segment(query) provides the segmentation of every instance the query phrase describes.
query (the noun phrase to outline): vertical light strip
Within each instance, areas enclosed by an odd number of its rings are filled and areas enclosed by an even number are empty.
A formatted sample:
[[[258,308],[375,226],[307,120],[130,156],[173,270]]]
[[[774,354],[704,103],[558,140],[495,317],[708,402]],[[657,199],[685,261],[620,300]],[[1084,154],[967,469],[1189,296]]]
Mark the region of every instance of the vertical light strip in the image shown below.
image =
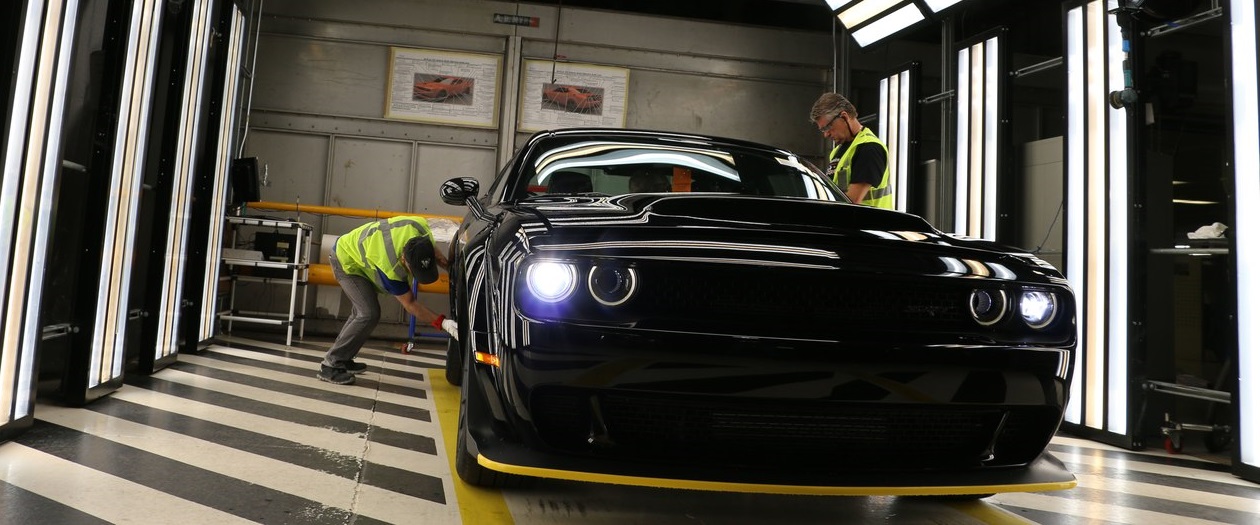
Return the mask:
[[[985,62],[985,50],[982,44],[972,45],[972,61],[969,65],[970,76],[968,80],[971,84],[971,98],[967,101],[968,117],[971,121],[971,133],[967,140],[971,150],[969,154],[971,161],[967,174],[969,190],[968,197],[967,235],[974,238],[982,238],[981,221],[986,203],[982,200],[983,192],[984,146],[984,102],[989,96],[984,92],[983,73],[983,66]]]
[[[876,133],[883,141],[887,149],[887,159],[890,177],[895,177],[895,171],[891,171],[894,153],[896,150],[895,135],[892,131],[892,115],[890,107],[890,90],[894,89],[893,84],[894,77],[885,77],[880,80],[879,84],[878,129]],[[889,188],[894,192],[894,201],[901,188],[895,182],[895,178],[888,181]]]
[[[111,172],[112,180],[102,257],[95,325],[93,331],[92,372],[88,381],[89,388],[120,376],[122,372],[132,266],[143,166],[148,143],[151,97],[163,1],[145,0],[134,4],[124,80],[114,162]]]
[[[908,211],[908,194],[911,165],[910,153],[912,136],[916,131],[910,129],[911,113],[916,107],[911,104],[918,104],[911,97],[917,87],[918,79],[912,77],[910,69],[899,73],[901,88],[898,93],[899,110],[894,112],[898,121],[899,141],[901,145],[895,155],[898,160],[896,176],[897,184],[896,194],[898,199],[897,210]]]
[[[907,212],[908,204],[911,136],[913,132],[910,128],[910,114],[913,109],[911,95],[913,91],[913,76],[910,69],[906,69],[880,80],[879,135],[884,141],[888,149],[889,185],[893,192],[895,209]]]
[[[41,319],[44,277],[47,260],[49,239],[53,226],[52,217],[58,180],[62,162],[61,143],[67,88],[78,16],[78,0],[68,0],[60,14],[63,18],[59,36],[57,67],[49,126],[37,207],[32,211],[38,215],[33,229],[35,236],[27,297],[24,342],[17,394],[16,417],[23,417],[28,414],[33,401],[30,397],[35,369],[35,356],[38,342],[42,335]],[[52,16],[54,7],[50,4],[48,16]]]
[[[199,0],[191,26],[184,79],[183,108],[176,158],[166,245],[165,269],[154,357],[155,361],[175,353],[178,348],[178,328],[181,323],[184,266],[187,251],[188,221],[192,197],[191,190],[195,177],[196,154],[198,150],[201,109],[205,81],[206,57],[208,51],[210,27],[209,13],[213,0]]]
[[[36,350],[41,334],[40,318],[42,285],[46,259],[53,191],[60,168],[60,144],[70,49],[73,38],[77,0],[66,2],[57,0],[27,6],[19,40],[10,130],[4,149],[3,189],[0,198],[3,261],[7,261],[6,285],[0,286],[0,304],[3,308],[3,346],[0,350],[0,426],[29,415],[33,405],[32,392]]]
[[[39,118],[38,114],[32,114],[31,94],[44,88],[35,89],[35,69],[40,33],[41,9],[28,5],[21,29],[12,108],[4,151],[3,178],[0,188],[0,250],[0,261],[16,260],[12,242],[20,225],[19,210],[20,187],[24,176],[23,152],[27,145],[27,125],[30,120]],[[19,393],[15,390],[21,381],[19,377],[23,372],[19,358],[25,358],[21,313],[25,297],[9,295],[9,287],[0,285],[0,307],[4,307],[3,345],[0,349],[0,427],[16,418],[14,404]],[[11,271],[5,275],[7,282],[13,282],[19,278]],[[26,408],[20,405],[16,410],[25,413]],[[10,298],[14,298],[14,305],[8,302]]]
[[[221,252],[223,240],[222,236],[227,204],[226,200],[228,175],[236,132],[236,113],[235,108],[237,103],[239,70],[245,31],[245,19],[236,6],[232,4],[232,18],[224,79],[224,86],[220,108],[220,117],[215,169],[211,195],[208,243],[206,251],[206,268],[201,307],[201,315],[198,333],[198,341],[204,341],[215,335],[217,297]]]
[[[958,50],[957,125],[958,133],[955,172],[955,233],[969,237],[995,240],[997,236],[999,173],[1001,161],[1000,140],[1002,111],[999,100],[1004,79],[1001,35],[988,38]]]
[[[1260,280],[1256,277],[1260,264],[1260,170],[1260,119],[1257,101],[1260,78],[1257,74],[1257,21],[1254,0],[1231,0],[1229,4],[1233,103],[1235,205],[1234,246],[1236,250],[1239,388],[1236,400],[1239,419],[1237,436],[1240,463],[1254,468],[1260,466],[1260,333],[1255,322],[1260,316],[1254,301],[1260,292]]]
[[[1107,97],[1104,31],[1105,10],[1102,0],[1093,0],[1086,5],[1086,37],[1087,61],[1086,66],[1087,106],[1086,120],[1088,128],[1086,147],[1086,252],[1087,256],[1086,281],[1085,340],[1083,344],[1086,357],[1086,405],[1085,424],[1092,428],[1102,428],[1105,415],[1104,411],[1106,335],[1107,248],[1106,241],[1107,202],[1106,197],[1106,125]]]
[[[998,98],[999,60],[998,37],[986,39],[983,45],[985,50],[983,115],[984,119],[983,154],[983,222],[981,229],[981,237],[995,241],[997,232],[998,172],[998,123],[999,103]]]
[[[1128,154],[1129,148],[1125,108],[1115,109],[1108,104],[1104,106],[1107,116],[1107,142],[1109,162],[1107,182],[1108,208],[1107,226],[1109,243],[1107,321],[1109,339],[1107,347],[1107,406],[1106,427],[1108,431],[1123,435],[1128,434],[1128,300],[1129,296],[1128,283],[1129,266],[1128,261],[1129,217]],[[1108,92],[1124,89],[1124,83],[1122,38],[1116,15],[1110,14],[1118,7],[1117,0],[1108,0],[1106,22]]]
[[[955,173],[955,207],[954,211],[955,223],[954,233],[961,235],[967,234],[968,176],[970,159],[969,152],[970,122],[969,118],[970,86],[970,48],[966,47],[958,50],[958,58],[957,62],[958,72],[956,106],[957,121]]]
[[[1085,36],[1083,6],[1067,10],[1065,23],[1067,35],[1065,44],[1067,63],[1067,93],[1066,166],[1067,185],[1065,197],[1066,209],[1067,251],[1066,255],[1067,277],[1075,292],[1076,308],[1078,318],[1077,329],[1078,350],[1075,356],[1074,368],[1065,420],[1075,424],[1083,424],[1083,359],[1084,351],[1083,324],[1085,311],[1084,294],[1086,287],[1084,276],[1084,209],[1086,197],[1084,187],[1086,175],[1084,161],[1085,128],[1084,117],[1085,98],[1084,69],[1086,61],[1084,54],[1084,40]]]

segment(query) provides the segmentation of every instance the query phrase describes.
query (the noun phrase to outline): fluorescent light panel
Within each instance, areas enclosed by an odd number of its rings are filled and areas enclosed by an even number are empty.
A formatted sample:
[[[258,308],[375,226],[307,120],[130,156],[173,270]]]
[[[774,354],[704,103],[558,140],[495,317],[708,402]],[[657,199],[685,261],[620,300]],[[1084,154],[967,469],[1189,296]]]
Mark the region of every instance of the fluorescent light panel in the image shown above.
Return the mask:
[[[1083,424],[1083,348],[1084,342],[1082,317],[1085,311],[1084,298],[1085,285],[1084,274],[1084,229],[1083,225],[1085,193],[1084,145],[1085,125],[1083,108],[1085,103],[1084,78],[1085,57],[1084,44],[1084,7],[1077,7],[1067,10],[1065,23],[1067,35],[1065,44],[1067,63],[1067,113],[1066,154],[1067,188],[1065,197],[1066,209],[1067,251],[1066,255],[1067,277],[1075,292],[1076,308],[1078,319],[1076,326],[1078,343],[1065,420],[1075,424]]]
[[[201,314],[198,333],[198,341],[203,341],[215,336],[217,298],[223,228],[226,210],[227,179],[230,166],[236,124],[239,70],[244,38],[244,16],[234,4],[224,78],[225,86],[223,90],[214,176],[211,195],[209,229],[206,253],[206,268],[201,305]]]
[[[968,188],[969,178],[965,175],[968,171],[971,160],[969,145],[970,133],[969,105],[971,84],[970,75],[971,47],[965,47],[958,50],[958,65],[956,118],[957,122],[955,163],[955,206],[954,210],[955,222],[954,233],[961,235],[967,235],[967,224]]]
[[[983,75],[984,91],[983,109],[984,115],[984,163],[982,175],[983,179],[983,211],[981,237],[995,241],[997,234],[998,143],[999,91],[998,83],[999,73],[999,41],[996,36],[984,41],[985,59]]]
[[[938,13],[960,2],[962,0],[925,0],[925,2],[929,8],[933,13]]]
[[[1000,77],[999,66],[999,37],[993,37],[958,50],[957,126],[958,140],[955,167],[955,233],[974,238],[982,238],[991,240],[995,237],[996,217],[998,150],[998,98]]]
[[[1254,322],[1258,315],[1255,299],[1260,292],[1260,282],[1255,269],[1260,267],[1260,230],[1260,186],[1256,183],[1260,172],[1260,153],[1255,145],[1260,142],[1260,107],[1257,103],[1260,81],[1257,71],[1257,20],[1254,0],[1229,0],[1230,38],[1232,70],[1234,145],[1236,212],[1234,229],[1236,253],[1237,282],[1238,356],[1239,390],[1236,400],[1239,418],[1237,439],[1240,463],[1253,467],[1260,466],[1260,384],[1260,331]]]
[[[1095,0],[1067,11],[1065,23],[1067,28],[1068,124],[1065,140],[1067,151],[1067,276],[1076,293],[1078,317],[1078,349],[1066,421],[1120,435],[1129,435],[1128,300],[1129,296],[1128,267],[1129,220],[1127,212],[1130,205],[1127,110],[1110,108],[1106,94],[1124,87],[1122,40],[1115,16],[1107,14],[1118,6],[1116,0]]]
[[[124,94],[116,139],[111,191],[107,213],[102,262],[98,288],[97,315],[93,333],[92,367],[88,383],[89,389],[122,375],[125,333],[128,314],[130,284],[142,173],[147,144],[152,88],[162,6],[162,1],[146,0],[133,5],[131,27],[138,28],[130,34],[123,90]]]
[[[1085,335],[1084,347],[1087,361],[1085,372],[1086,388],[1086,425],[1092,428],[1103,428],[1105,415],[1104,404],[1106,341],[1106,293],[1107,288],[1106,233],[1107,206],[1106,196],[1106,138],[1103,132],[1106,126],[1107,96],[1105,77],[1106,65],[1104,51],[1104,6],[1102,0],[1093,0],[1086,5],[1086,87],[1087,91],[1086,120],[1089,131],[1086,137],[1086,217],[1086,237],[1087,265],[1085,269],[1086,286]]]
[[[1128,433],[1128,325],[1129,271],[1128,248],[1128,213],[1130,194],[1128,183],[1128,144],[1126,108],[1115,109],[1106,103],[1108,162],[1107,193],[1109,201],[1107,219],[1109,246],[1107,277],[1109,285],[1109,295],[1106,305],[1108,315],[1107,382],[1107,431],[1124,436]],[[1106,11],[1106,59],[1108,92],[1124,89],[1124,77],[1122,39],[1116,15],[1112,14],[1118,6],[1116,0],[1109,0]]]
[[[4,203],[16,203],[20,195],[19,188],[23,181],[22,160],[28,135],[25,130],[31,116],[31,96],[33,91],[35,58],[39,43],[40,9],[28,8],[21,29],[14,82],[15,90],[4,151],[3,178],[0,182],[0,197]],[[16,391],[22,373],[19,358],[24,358],[21,317],[12,315],[21,311],[23,305],[7,303],[10,296],[8,286],[0,285],[0,307],[4,307],[2,342],[3,346],[0,350],[0,426],[24,416],[30,402],[14,405],[17,397],[25,395]],[[13,204],[0,207],[0,260],[9,261],[15,258],[12,240],[21,224],[17,214],[20,210]],[[10,284],[16,280],[11,271],[4,276]],[[19,411],[24,415],[15,415]]]
[[[890,179],[889,183],[894,195],[896,209],[906,212],[908,199],[907,195],[909,174],[908,157],[911,132],[909,128],[911,105],[910,95],[913,88],[911,70],[907,69],[880,80],[880,134],[888,149],[889,175]]]
[[[915,4],[907,4],[891,13],[868,24],[852,32],[853,39],[861,46],[865,47],[925,19],[925,16]]]
[[[851,30],[856,27],[876,17],[884,14],[903,0],[863,0],[836,15],[837,17],[846,28]],[[833,7],[833,10],[838,8]]]
[[[184,267],[187,253],[188,221],[192,197],[191,193],[194,180],[203,91],[205,85],[206,57],[208,53],[208,37],[211,30],[209,12],[213,2],[209,0],[201,0],[195,13],[189,43],[184,82],[182,121],[176,158],[175,184],[172,189],[171,210],[166,243],[165,272],[162,290],[162,300],[154,356],[155,361],[178,352],[179,328],[181,323]]]

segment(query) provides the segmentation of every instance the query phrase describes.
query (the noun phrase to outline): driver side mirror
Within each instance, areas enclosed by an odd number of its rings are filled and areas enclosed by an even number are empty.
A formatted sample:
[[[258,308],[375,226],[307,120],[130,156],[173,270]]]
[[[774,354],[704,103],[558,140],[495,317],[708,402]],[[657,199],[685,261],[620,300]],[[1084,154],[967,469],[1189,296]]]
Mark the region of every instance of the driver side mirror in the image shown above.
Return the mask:
[[[470,198],[475,201],[479,191],[479,180],[469,177],[452,178],[444,182],[439,190],[442,201],[449,205],[464,206]]]

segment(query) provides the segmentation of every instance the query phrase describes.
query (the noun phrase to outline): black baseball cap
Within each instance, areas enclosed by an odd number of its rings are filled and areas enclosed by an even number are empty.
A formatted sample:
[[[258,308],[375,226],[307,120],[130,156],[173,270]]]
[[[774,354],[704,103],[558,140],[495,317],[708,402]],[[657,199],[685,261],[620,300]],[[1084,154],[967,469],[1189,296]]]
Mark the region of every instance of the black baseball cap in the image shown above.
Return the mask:
[[[409,267],[413,277],[422,284],[428,284],[437,281],[439,273],[433,242],[427,237],[410,239],[403,247],[403,256]]]

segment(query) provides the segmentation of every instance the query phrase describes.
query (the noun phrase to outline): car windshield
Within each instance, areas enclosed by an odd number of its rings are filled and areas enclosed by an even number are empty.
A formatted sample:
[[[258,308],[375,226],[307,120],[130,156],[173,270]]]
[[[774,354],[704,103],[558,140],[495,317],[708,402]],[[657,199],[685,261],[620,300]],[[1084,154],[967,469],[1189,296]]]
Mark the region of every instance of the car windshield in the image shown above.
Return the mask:
[[[833,201],[847,200],[818,169],[796,156],[785,152],[678,138],[596,138],[589,136],[557,136],[540,142],[523,164],[522,169],[504,195],[507,201],[554,195],[593,194],[612,196],[635,193],[718,193],[788,197]]]

